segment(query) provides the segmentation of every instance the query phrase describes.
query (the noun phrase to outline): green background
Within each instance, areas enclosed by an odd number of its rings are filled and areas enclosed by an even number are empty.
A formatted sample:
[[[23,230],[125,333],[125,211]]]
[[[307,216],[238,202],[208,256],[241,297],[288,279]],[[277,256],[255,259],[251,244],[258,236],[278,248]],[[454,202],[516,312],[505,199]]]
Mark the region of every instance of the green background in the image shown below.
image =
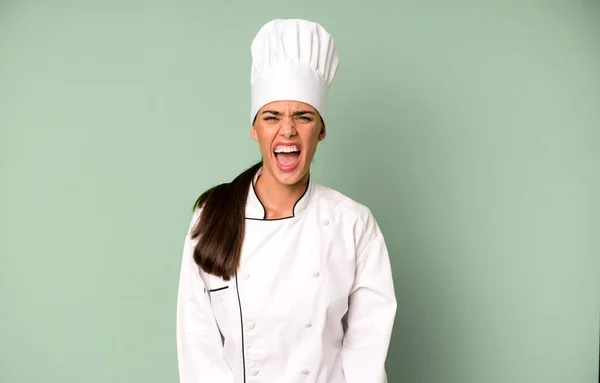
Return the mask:
[[[344,1],[58,1],[0,1],[0,383],[109,383],[176,382],[175,303],[181,251],[194,200],[205,188],[231,179],[259,158],[258,148],[249,135],[250,42],[261,25],[272,18],[301,17],[320,22],[335,36],[342,63],[331,90],[327,139],[319,146],[313,169],[316,180],[370,206],[385,233],[392,258],[399,308],[388,361],[390,383],[588,383],[597,382],[600,299],[600,3],[592,1],[518,3],[514,2]]]

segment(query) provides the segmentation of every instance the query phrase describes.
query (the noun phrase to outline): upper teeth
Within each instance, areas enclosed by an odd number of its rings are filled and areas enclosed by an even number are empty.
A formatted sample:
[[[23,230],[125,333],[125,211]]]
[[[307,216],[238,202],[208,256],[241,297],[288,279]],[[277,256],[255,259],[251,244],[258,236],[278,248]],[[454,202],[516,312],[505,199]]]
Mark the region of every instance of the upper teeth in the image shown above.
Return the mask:
[[[286,146],[280,145],[276,147],[274,151],[276,153],[282,153],[298,152],[299,150],[299,148],[298,147],[294,145],[290,146]]]

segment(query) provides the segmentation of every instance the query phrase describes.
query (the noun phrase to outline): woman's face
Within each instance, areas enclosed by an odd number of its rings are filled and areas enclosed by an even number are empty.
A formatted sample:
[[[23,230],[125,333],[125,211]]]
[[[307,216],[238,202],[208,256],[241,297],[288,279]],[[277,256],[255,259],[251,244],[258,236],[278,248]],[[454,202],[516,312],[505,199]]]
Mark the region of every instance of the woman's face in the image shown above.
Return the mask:
[[[263,166],[273,177],[278,182],[285,185],[294,185],[303,180],[308,173],[318,143],[325,138],[325,127],[318,112],[311,106],[305,103],[294,101],[276,101],[263,106],[258,112],[251,133],[253,139],[259,143],[263,161]]]

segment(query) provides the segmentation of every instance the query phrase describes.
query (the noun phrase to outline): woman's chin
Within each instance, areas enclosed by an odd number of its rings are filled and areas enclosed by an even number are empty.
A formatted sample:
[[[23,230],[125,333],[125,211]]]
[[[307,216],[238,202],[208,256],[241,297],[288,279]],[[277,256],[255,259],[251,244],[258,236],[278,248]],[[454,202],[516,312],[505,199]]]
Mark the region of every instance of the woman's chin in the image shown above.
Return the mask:
[[[307,172],[302,170],[305,168],[301,162],[292,166],[282,166],[277,162],[273,164],[271,172],[277,182],[283,185],[288,186],[293,186],[303,181]]]

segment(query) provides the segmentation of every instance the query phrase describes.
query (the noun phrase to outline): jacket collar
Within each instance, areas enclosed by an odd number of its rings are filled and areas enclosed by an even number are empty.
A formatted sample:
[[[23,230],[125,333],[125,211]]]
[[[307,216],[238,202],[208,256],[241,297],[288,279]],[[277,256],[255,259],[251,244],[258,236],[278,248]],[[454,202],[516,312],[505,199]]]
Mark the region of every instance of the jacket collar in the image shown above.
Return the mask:
[[[263,168],[261,167],[256,173],[250,186],[246,206],[246,219],[265,220],[266,212],[264,206],[257,195],[254,186],[259,176],[261,175]],[[295,204],[293,210],[293,215],[282,219],[297,217],[305,211],[314,193],[314,183],[311,176],[309,176],[307,187],[303,194]]]

